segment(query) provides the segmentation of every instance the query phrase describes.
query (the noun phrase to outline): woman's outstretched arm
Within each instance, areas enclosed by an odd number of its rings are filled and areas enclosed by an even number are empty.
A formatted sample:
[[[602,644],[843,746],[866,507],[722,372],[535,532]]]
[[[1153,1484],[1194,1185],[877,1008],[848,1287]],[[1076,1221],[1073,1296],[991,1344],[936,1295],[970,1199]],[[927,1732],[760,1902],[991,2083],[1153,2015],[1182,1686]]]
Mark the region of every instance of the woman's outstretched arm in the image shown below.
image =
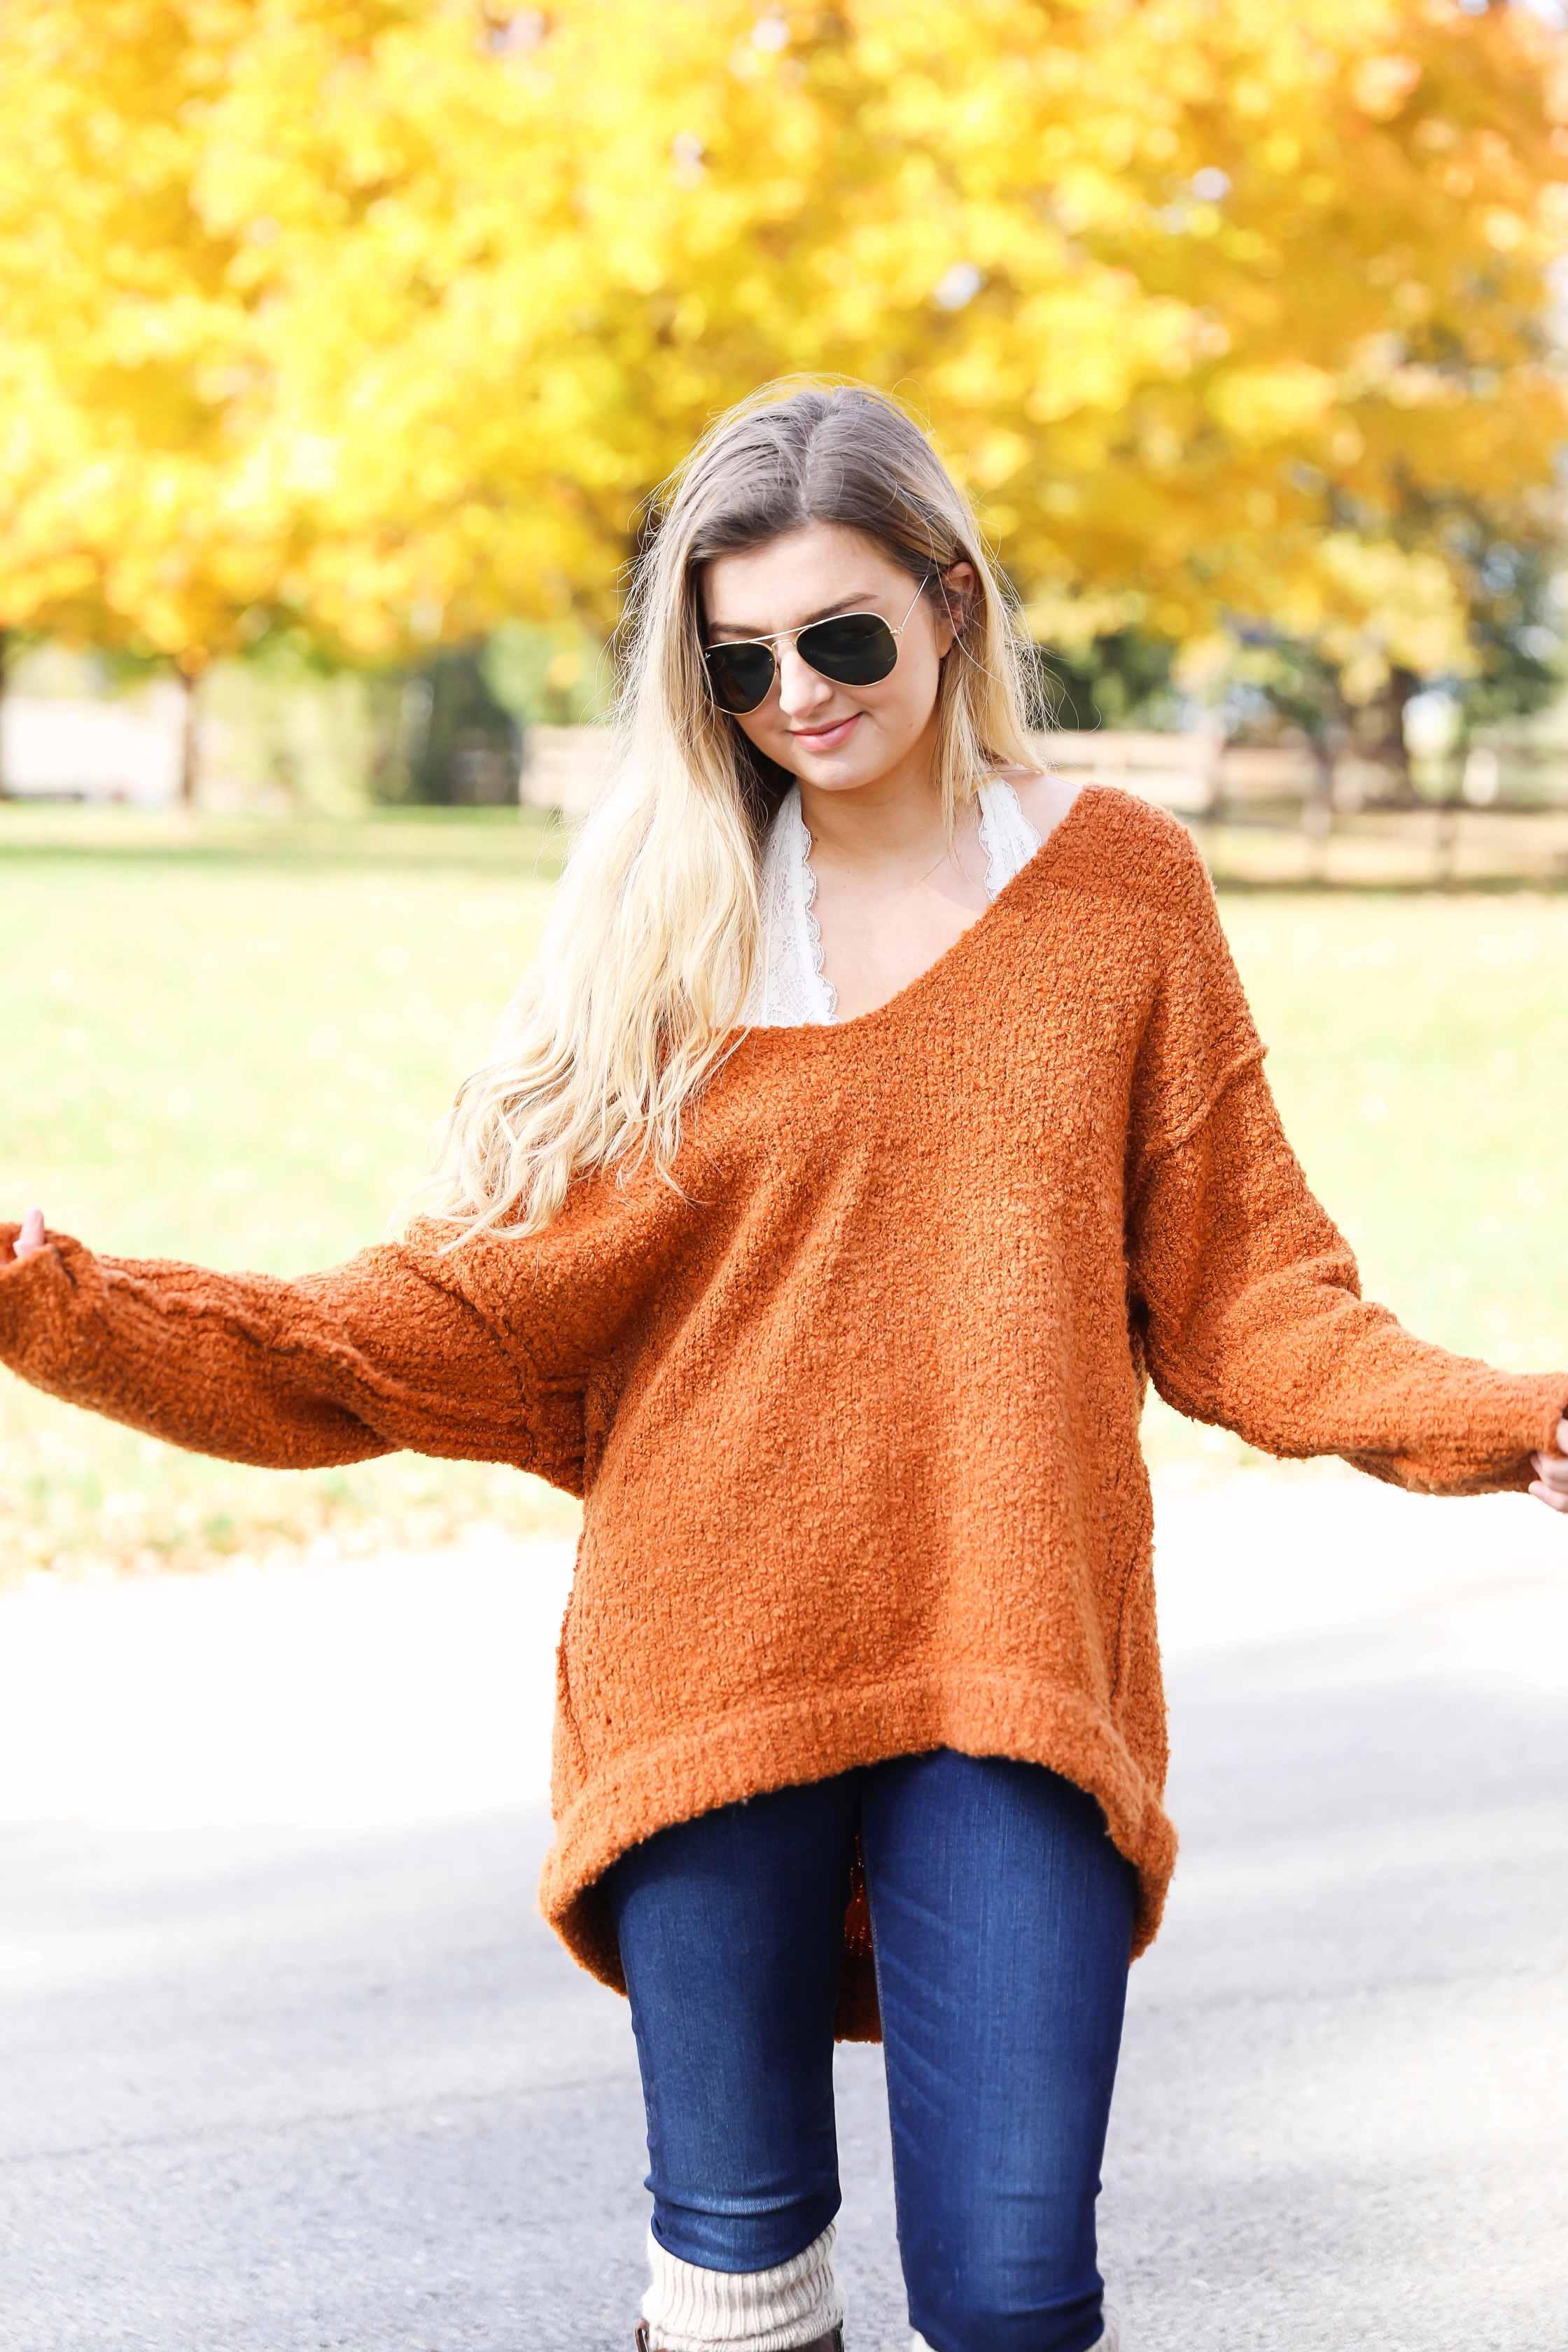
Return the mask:
[[[1128,1267],[1131,1309],[1156,1387],[1190,1417],[1231,1428],[1259,1448],[1284,1457],[1334,1454],[1390,1482],[1444,1493],[1528,1488],[1552,1504],[1568,1503],[1567,1371],[1515,1377],[1417,1340],[1384,1308],[1362,1299],[1354,1255],[1310,1192],[1284,1132],[1262,1067],[1263,1051],[1224,936],[1211,884],[1192,839],[1171,819],[1145,873],[1146,919],[1160,941],[1159,969],[1134,1071],[1126,1176]]]
[[[527,1366],[478,1310],[426,1272],[396,1244],[374,1247],[333,1270],[296,1280],[220,1273],[172,1261],[100,1258],[69,1238],[47,1233],[37,1210],[19,1224],[0,1223],[0,1360],[37,1387],[194,1451],[273,1467],[341,1465],[407,1447],[433,1454],[534,1465]]]
[[[1362,1299],[1353,1254],[1311,1193],[1282,1129],[1262,1067],[1253,1059],[1234,1075],[1194,1129],[1146,1167],[1131,1211],[1129,1262],[1149,1368],[1159,1391],[1182,1412],[1231,1428],[1259,1448],[1284,1457],[1339,1454],[1374,1475],[1417,1489],[1452,1493],[1526,1487],[1558,1507],[1568,1507],[1568,1372],[1514,1377],[1416,1339],[1385,1308]]]

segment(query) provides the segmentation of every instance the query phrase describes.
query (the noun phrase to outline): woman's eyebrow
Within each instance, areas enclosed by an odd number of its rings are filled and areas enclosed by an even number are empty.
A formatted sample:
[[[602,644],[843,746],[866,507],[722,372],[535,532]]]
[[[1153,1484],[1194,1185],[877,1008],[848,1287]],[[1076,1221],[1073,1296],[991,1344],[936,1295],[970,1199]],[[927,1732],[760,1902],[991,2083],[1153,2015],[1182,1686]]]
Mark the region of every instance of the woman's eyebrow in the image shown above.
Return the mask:
[[[811,626],[815,622],[848,612],[867,609],[876,591],[868,589],[851,591],[827,606],[809,614],[797,627]],[[709,625],[709,637],[722,636],[745,641],[766,638],[770,633],[766,628],[712,620]]]

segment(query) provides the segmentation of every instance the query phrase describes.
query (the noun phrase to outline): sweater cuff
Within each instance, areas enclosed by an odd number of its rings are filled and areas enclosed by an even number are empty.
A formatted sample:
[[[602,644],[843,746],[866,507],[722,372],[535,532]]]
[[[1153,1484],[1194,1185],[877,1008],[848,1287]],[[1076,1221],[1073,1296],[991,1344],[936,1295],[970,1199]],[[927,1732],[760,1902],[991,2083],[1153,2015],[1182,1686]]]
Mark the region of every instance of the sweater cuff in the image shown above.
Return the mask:
[[[1568,1417],[1568,1373],[1552,1373],[1526,1377],[1525,1383],[1531,1394],[1521,1418],[1526,1442],[1520,1457],[1525,1486],[1534,1474],[1530,1457],[1538,1452],[1558,1456],[1564,1451],[1557,1437],[1558,1424]]]
[[[1428,1431],[1423,1439],[1403,1450],[1396,1443],[1378,1451],[1363,1446],[1342,1446],[1342,1458],[1370,1475],[1414,1491],[1447,1496],[1527,1490],[1536,1475],[1531,1456],[1538,1452],[1555,1456],[1565,1452],[1557,1436],[1558,1423],[1568,1417],[1568,1372],[1497,1377],[1489,1394],[1469,1404],[1469,1418],[1457,1417],[1453,1427]]]
[[[89,1252],[67,1236],[50,1235],[44,1248],[24,1259],[0,1263],[0,1360],[31,1381],[47,1381],[64,1373],[77,1347],[82,1303],[79,1277],[92,1263]],[[20,1224],[0,1222],[0,1243],[15,1244]]]

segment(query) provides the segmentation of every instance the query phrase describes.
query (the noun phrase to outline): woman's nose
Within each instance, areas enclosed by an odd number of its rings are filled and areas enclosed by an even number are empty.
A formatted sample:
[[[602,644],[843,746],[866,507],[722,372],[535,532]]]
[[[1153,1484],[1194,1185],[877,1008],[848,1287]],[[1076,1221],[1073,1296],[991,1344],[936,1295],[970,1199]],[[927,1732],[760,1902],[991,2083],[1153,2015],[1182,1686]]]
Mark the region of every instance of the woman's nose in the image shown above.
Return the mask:
[[[833,692],[832,684],[803,659],[793,641],[786,641],[778,646],[780,708],[785,717],[805,715],[820,709]]]

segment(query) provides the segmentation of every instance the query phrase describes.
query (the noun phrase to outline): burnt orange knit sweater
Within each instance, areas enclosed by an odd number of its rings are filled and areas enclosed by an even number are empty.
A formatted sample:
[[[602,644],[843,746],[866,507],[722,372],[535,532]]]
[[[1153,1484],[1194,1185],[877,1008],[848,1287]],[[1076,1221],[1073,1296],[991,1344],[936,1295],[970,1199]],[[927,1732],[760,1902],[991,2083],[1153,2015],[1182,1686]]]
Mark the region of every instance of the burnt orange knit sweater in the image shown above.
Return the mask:
[[[188,1447],[280,1467],[342,1463],[399,1448],[519,1464],[585,1497],[584,1528],[560,1656],[554,1787],[558,1837],[543,1874],[542,1907],[581,1960],[613,1984],[618,1955],[595,1881],[632,1842],[726,1801],[934,1745],[1037,1760],[1090,1790],[1141,1880],[1140,1948],[1154,1933],[1173,1857],[1140,1414],[1146,1370],[1174,1406],[1282,1456],[1337,1453],[1383,1478],[1444,1493],[1523,1486],[1568,1403],[1568,1375],[1513,1378],[1422,1344],[1360,1295],[1352,1253],[1309,1192],[1279,1123],[1204,868],[1182,827],[1131,797],[1090,790],[991,908],[934,967],[880,1010],[834,1026],[750,1032],[705,1093],[673,1188],[584,1180],[542,1238],[441,1248],[429,1224],[330,1272],[292,1281],[96,1257],[69,1240],[0,1272],[0,1357],[31,1382]],[[867,1948],[851,1915],[842,2027],[875,2032]]]

